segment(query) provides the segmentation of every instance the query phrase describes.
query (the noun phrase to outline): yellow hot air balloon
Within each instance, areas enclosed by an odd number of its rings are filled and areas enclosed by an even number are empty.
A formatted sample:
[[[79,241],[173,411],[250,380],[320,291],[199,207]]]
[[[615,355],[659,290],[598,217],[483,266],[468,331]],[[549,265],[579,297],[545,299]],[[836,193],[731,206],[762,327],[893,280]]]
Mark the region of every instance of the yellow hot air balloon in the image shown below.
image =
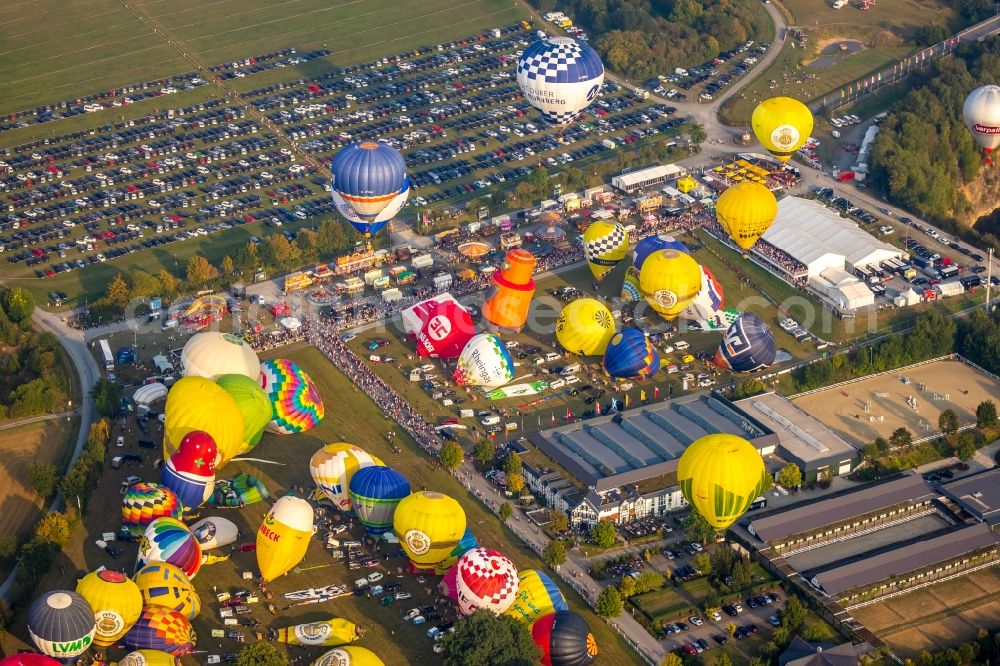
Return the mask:
[[[286,573],[298,564],[306,554],[308,545],[314,531],[314,513],[312,507],[306,500],[289,495],[280,498],[264,518],[257,533],[256,544],[256,556],[262,578],[266,581],[270,581]]]
[[[778,211],[778,203],[773,193],[763,184],[745,181],[730,187],[719,196],[716,205],[716,216],[725,231],[736,244],[746,251],[752,247],[773,223]]]
[[[333,649],[325,653],[311,664],[311,666],[385,666],[385,662],[368,649],[358,646],[346,646]]]
[[[615,324],[610,310],[600,301],[590,298],[581,298],[568,303],[563,309],[556,323],[556,338],[560,345],[569,352],[583,356],[603,355],[615,331]]]
[[[347,443],[332,443],[315,452],[310,461],[310,471],[313,479],[323,494],[331,500],[338,509],[345,511],[351,510],[352,504],[349,494],[349,484],[354,473],[361,469],[371,466],[380,466],[384,463],[378,458],[369,454],[358,446]]]
[[[627,231],[621,224],[598,221],[590,224],[583,233],[584,253],[595,281],[601,281],[626,255],[629,245],[629,239]]]
[[[118,572],[109,570],[90,572],[78,581],[76,590],[89,604],[95,613],[96,627],[93,643],[98,646],[105,647],[112,645],[124,636],[141,615],[144,601],[139,587],[133,580]]]
[[[645,259],[640,270],[640,292],[651,308],[664,318],[669,320],[677,317],[697,295],[702,285],[702,273],[699,265],[689,254],[671,249],[655,251]]]
[[[446,495],[436,492],[423,491],[412,494],[405,498],[397,505],[393,518],[393,529],[409,559],[417,565],[431,566],[447,558],[464,534],[466,526],[465,512],[457,501]]]
[[[161,650],[147,649],[142,649],[131,652],[117,662],[117,666],[177,666],[178,660],[175,656]]]
[[[333,646],[346,644],[356,641],[363,633],[363,629],[351,621],[340,618],[332,618],[327,620],[281,628],[277,632],[277,641],[293,645],[316,646]]]
[[[519,585],[517,595],[513,604],[505,613],[530,626],[534,622],[540,618],[553,612],[569,610],[564,597],[558,587],[548,575],[538,570],[529,569],[520,571],[518,575]]]
[[[190,620],[195,619],[200,612],[200,598],[189,578],[178,566],[163,562],[151,562],[139,569],[133,578],[139,589],[146,607],[157,606],[176,611]]]
[[[755,136],[764,147],[782,163],[787,162],[791,155],[802,146],[809,137],[813,129],[813,117],[811,111],[801,102],[791,97],[774,97],[762,101],[753,111],[751,123]]]
[[[752,502],[763,492],[768,480],[766,469],[760,454],[747,440],[731,434],[710,434],[697,440],[688,446],[678,463],[678,480],[683,494],[689,503],[716,529],[723,530],[727,528],[747,510]]]
[[[242,415],[236,402],[231,395],[211,380],[195,376],[188,376],[177,381],[168,393],[164,411],[165,415],[163,446],[164,460],[176,451],[185,435],[195,430],[204,431],[211,436],[217,447],[216,469],[220,468],[243,449],[244,428]]]

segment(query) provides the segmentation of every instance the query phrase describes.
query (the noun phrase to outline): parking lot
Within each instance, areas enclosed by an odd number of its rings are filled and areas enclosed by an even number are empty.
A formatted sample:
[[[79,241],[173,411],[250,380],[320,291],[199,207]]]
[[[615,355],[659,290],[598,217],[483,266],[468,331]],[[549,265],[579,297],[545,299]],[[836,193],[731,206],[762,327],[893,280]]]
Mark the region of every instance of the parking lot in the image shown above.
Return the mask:
[[[679,68],[673,72],[645,82],[645,87],[655,94],[663,96],[673,101],[686,101],[690,97],[701,102],[712,101],[715,96],[743,77],[757,64],[758,58],[768,50],[770,44],[748,41],[741,47],[720,53],[716,58],[703,64],[685,69]]]

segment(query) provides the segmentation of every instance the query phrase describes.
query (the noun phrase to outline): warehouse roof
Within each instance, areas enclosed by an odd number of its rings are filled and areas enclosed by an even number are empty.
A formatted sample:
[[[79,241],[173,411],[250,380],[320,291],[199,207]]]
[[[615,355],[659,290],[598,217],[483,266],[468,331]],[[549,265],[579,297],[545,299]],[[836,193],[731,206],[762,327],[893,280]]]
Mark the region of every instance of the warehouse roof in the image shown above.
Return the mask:
[[[803,574],[815,586],[820,588],[827,594],[833,596],[852,589],[866,587],[891,577],[898,576],[936,564],[952,560],[969,552],[995,545],[997,538],[987,524],[979,523],[949,531],[936,537],[889,550],[875,555],[865,556],[855,561],[815,573]]]
[[[613,186],[624,190],[628,190],[636,186],[651,180],[661,180],[676,178],[684,176],[687,172],[684,168],[674,164],[668,164],[655,166],[626,173],[613,177],[612,182]]]
[[[1000,523],[1000,468],[994,468],[989,470],[960,479],[942,486],[943,492],[953,500],[958,503],[968,512],[979,520],[992,524]]]
[[[737,401],[735,405],[743,411],[753,416],[778,436],[778,446],[793,457],[805,463],[818,460],[855,458],[856,449],[821,422],[797,407],[787,399],[772,392]]]
[[[857,516],[866,514],[904,502],[910,502],[938,496],[920,475],[906,475],[895,480],[870,485],[864,488],[816,502],[810,502],[782,512],[751,521],[750,531],[765,542],[781,541],[794,535],[812,531],[828,525],[841,523]]]

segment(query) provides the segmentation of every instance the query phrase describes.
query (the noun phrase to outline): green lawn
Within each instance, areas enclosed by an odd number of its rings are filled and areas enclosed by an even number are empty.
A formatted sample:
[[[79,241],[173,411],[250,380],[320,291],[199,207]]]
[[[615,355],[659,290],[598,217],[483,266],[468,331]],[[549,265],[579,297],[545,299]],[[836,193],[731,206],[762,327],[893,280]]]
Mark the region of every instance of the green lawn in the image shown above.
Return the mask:
[[[704,602],[705,597],[712,588],[707,577],[698,578],[680,583],[679,587],[694,603],[694,605],[699,606]]]
[[[936,0],[877,0],[874,7],[863,12],[853,7],[846,7],[839,10],[833,9],[829,0],[775,0],[792,25],[803,27],[843,26],[848,25],[890,29],[909,36],[916,27],[929,23],[950,23],[955,16],[947,3]]]
[[[679,596],[672,586],[669,585],[661,589],[636,596],[631,598],[631,603],[652,618],[671,616],[681,612],[690,607],[689,603]]]

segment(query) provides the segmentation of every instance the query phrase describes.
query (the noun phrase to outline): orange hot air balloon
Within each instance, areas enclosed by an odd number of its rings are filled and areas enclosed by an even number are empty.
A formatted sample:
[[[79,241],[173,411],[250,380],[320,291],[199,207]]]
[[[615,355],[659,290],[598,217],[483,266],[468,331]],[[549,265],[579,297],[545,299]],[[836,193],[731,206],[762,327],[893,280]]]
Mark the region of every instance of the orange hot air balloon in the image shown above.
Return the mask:
[[[536,263],[535,257],[526,250],[515,248],[507,253],[503,269],[493,274],[482,310],[484,320],[501,329],[519,331],[525,325],[531,300],[535,291],[535,283],[532,277]]]

